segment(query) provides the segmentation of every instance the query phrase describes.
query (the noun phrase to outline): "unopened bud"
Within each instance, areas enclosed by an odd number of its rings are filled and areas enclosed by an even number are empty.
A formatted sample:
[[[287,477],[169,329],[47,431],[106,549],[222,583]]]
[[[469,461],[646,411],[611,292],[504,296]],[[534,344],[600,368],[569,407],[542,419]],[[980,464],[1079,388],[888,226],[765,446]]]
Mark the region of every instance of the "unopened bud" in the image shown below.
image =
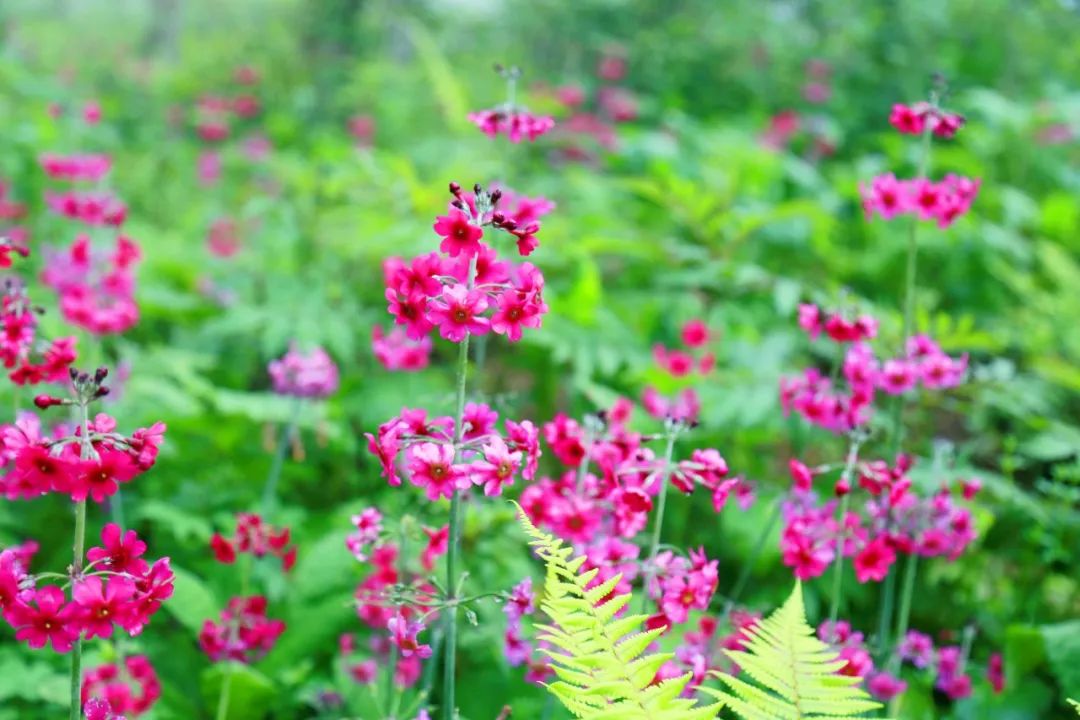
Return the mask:
[[[455,182],[449,182],[449,189],[450,193],[456,197],[460,195],[461,189],[460,185]]]
[[[104,366],[100,366],[95,372],[94,379],[96,383],[101,384],[108,375],[108,369]]]
[[[482,191],[482,187],[479,183],[475,183],[473,187],[473,189],[474,195],[478,196],[480,195]]]
[[[501,189],[496,189],[490,193],[490,199],[492,206],[496,205],[501,198],[503,194]]]
[[[75,367],[71,366],[69,369],[69,375],[72,382],[76,382],[78,379],[78,375],[79,375],[78,371]]]
[[[104,397],[110,393],[111,389],[107,386],[101,385],[95,393],[95,398],[99,398]]]
[[[64,400],[45,394],[40,394],[35,397],[33,401],[35,406],[43,410],[53,406],[64,404]]]
[[[845,478],[841,478],[835,483],[834,491],[837,497],[842,497],[848,494],[851,490],[851,483]]]

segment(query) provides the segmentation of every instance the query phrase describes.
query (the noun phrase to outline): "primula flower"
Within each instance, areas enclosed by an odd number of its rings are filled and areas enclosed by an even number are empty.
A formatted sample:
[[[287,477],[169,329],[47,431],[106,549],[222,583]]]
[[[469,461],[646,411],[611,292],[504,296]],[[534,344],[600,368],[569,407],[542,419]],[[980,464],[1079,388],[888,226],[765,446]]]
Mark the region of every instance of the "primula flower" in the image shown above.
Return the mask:
[[[434,226],[435,232],[443,238],[439,249],[451,257],[462,255],[469,257],[476,255],[480,250],[481,246],[479,241],[483,236],[483,229],[472,224],[468,215],[463,211],[453,208],[447,215],[437,217]]]
[[[900,133],[905,134],[919,135],[923,132],[925,125],[925,117],[923,113],[917,111],[913,108],[903,104],[894,104],[890,116],[889,121]]]
[[[418,634],[426,629],[421,622],[409,622],[399,613],[387,622],[387,629],[391,634],[391,641],[398,649],[402,657],[408,658],[415,655],[420,658],[427,658],[431,656],[432,652],[430,645],[420,644],[417,638]]]
[[[467,489],[471,481],[461,466],[454,464],[454,449],[448,445],[427,442],[411,447],[408,454],[408,467],[410,471],[410,481],[416,486],[425,488],[428,499],[434,501],[442,497],[449,499],[458,491]]]
[[[421,555],[421,564],[424,569],[430,572],[435,566],[436,560],[447,553],[449,541],[449,524],[440,528],[434,529],[425,527],[424,531],[428,538],[427,542]]]
[[[442,337],[453,342],[461,342],[467,334],[478,335],[486,334],[491,328],[490,321],[481,315],[488,306],[488,300],[485,294],[478,290],[471,290],[460,284],[444,288],[442,296],[432,304],[429,314],[430,320],[438,327]]]
[[[404,371],[408,372],[422,370],[428,366],[433,345],[431,339],[425,336],[418,341],[408,338],[407,334],[397,327],[387,334],[380,326],[374,326],[372,333],[372,349],[376,358],[385,369],[393,371]]]
[[[294,343],[284,356],[269,363],[268,370],[274,391],[279,394],[297,397],[322,398],[329,396],[337,390],[339,380],[337,367],[325,350],[317,347],[306,353],[300,352]]]
[[[886,538],[880,537],[875,539],[854,557],[854,566],[857,579],[861,584],[871,580],[880,581],[884,580],[891,566],[896,561],[896,555]]]
[[[483,447],[483,460],[474,462],[471,467],[472,480],[475,484],[483,486],[485,496],[496,496],[501,495],[504,486],[513,484],[514,476],[520,468],[522,460],[522,452],[511,452],[501,437],[495,436]]]
[[[68,603],[62,590],[54,585],[36,589],[25,602],[17,601],[4,616],[16,630],[16,639],[27,643],[30,648],[40,649],[50,642],[57,653],[69,652],[80,633],[77,606],[73,603]]]

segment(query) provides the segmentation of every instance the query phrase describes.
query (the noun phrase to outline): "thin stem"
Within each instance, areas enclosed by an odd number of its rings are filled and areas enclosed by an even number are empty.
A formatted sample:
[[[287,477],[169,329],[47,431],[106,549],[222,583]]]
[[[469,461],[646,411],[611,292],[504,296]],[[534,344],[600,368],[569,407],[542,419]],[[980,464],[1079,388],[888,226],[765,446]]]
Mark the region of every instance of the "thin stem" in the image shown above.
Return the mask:
[[[444,720],[452,720],[455,716],[455,690],[457,623],[457,606],[455,602],[457,594],[457,568],[461,529],[461,494],[455,489],[451,497],[446,564],[446,592],[452,605],[445,610],[444,631],[444,668],[442,702],[442,713]],[[459,353],[456,375],[456,402],[454,443],[458,456],[464,432],[464,412],[468,367],[468,352],[470,335],[466,334],[459,346]],[[471,287],[475,264],[475,256],[470,263],[468,283]]]
[[[895,601],[896,587],[896,573],[890,569],[881,588],[881,609],[879,615],[877,638],[877,646],[883,660],[888,647],[890,626]]]
[[[782,503],[779,497],[774,503],[767,522],[756,540],[749,557],[742,569],[734,587],[731,592],[724,609],[723,614],[726,618],[730,614],[749,580],[752,571],[768,539],[780,518],[781,514]]]
[[[843,495],[840,507],[839,518],[840,534],[837,539],[833,586],[829,617],[832,623],[836,623],[842,593],[844,537],[844,524],[850,503],[850,490]],[[860,440],[852,439],[841,477],[841,483],[850,488],[850,478],[858,458],[858,453],[860,446]]]
[[[661,484],[657,506],[657,512],[650,544],[650,552],[647,564],[642,607],[647,607],[650,587],[655,575],[655,562],[659,552],[661,535],[671,468],[671,463],[675,441],[678,434],[678,427],[668,428],[667,441],[665,449],[663,469],[661,475]]]
[[[226,665],[225,675],[215,715],[215,720],[227,720],[230,702],[231,690],[233,675],[233,667],[232,662],[227,662]]]
[[[276,504],[277,489],[283,469],[285,457],[289,447],[291,439],[297,430],[301,404],[300,398],[295,398],[290,419],[284,427],[276,449],[264,488],[262,501],[264,513],[268,514]]]
[[[583,449],[584,451],[577,470],[576,479],[576,493],[579,497],[583,494],[585,480],[588,470],[593,440],[593,432],[590,426],[586,424],[584,435]]]
[[[907,556],[904,569],[903,584],[899,612],[897,619],[895,639],[897,643],[901,642],[908,629],[910,617],[911,603],[915,585],[915,580],[917,573],[918,555],[913,553]],[[891,664],[895,672],[899,664],[899,655],[894,652]]]
[[[81,698],[82,645],[81,632],[76,639],[72,650],[70,678],[70,701],[69,716],[71,720],[78,720],[82,717]],[[73,551],[72,576],[73,583],[80,577],[83,571],[83,560],[85,545],[86,511],[86,499],[75,503],[75,521]],[[87,461],[94,452],[90,441],[89,426],[89,413],[87,404],[84,400],[80,405],[81,418],[80,458]]]

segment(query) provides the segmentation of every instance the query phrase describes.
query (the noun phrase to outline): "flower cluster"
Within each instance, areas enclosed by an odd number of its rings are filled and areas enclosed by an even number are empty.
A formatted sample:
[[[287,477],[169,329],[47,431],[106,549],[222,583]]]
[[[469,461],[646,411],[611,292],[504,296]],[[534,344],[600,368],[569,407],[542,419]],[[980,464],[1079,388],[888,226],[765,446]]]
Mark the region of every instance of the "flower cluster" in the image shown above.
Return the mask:
[[[627,64],[621,50],[613,48],[602,56],[597,72],[597,79],[602,83],[591,92],[585,86],[578,84],[561,85],[549,91],[570,115],[560,121],[557,132],[561,145],[559,152],[562,158],[572,161],[592,161],[596,159],[596,148],[608,152],[615,151],[618,143],[618,125],[637,119],[639,112],[639,102],[630,90],[618,84],[625,80]]]
[[[106,702],[109,706],[109,712],[122,713],[133,718],[146,713],[161,696],[162,688],[157,675],[148,657],[144,655],[133,655],[126,658],[119,664],[108,663],[97,667],[87,672],[83,680],[81,692],[81,702],[85,708],[92,699]]]
[[[785,524],[781,539],[782,560],[802,580],[822,575],[839,553],[852,558],[859,583],[883,580],[899,554],[915,554],[925,557],[945,556],[954,561],[975,538],[970,510],[958,505],[947,486],[928,497],[922,497],[913,489],[910,477],[911,459],[902,454],[891,467],[883,461],[857,462],[842,472],[833,489],[834,495],[843,496],[853,492],[849,478],[854,473],[859,488],[867,492],[862,510],[850,510],[841,518],[835,519],[836,502],[819,503],[811,487],[815,476],[829,472],[832,468],[810,468],[797,460],[790,462],[794,488],[783,508]],[[971,500],[977,490],[977,483],[969,481],[959,485],[964,500]]]
[[[939,183],[925,178],[905,180],[897,179],[893,173],[887,173],[874,178],[869,185],[860,184],[860,194],[863,208],[868,220],[876,214],[886,221],[901,215],[912,215],[923,221],[936,221],[940,228],[947,228],[957,219],[968,212],[980,188],[981,180],[948,173]]]
[[[965,118],[958,114],[948,112],[931,103],[921,102],[911,105],[898,103],[893,105],[889,119],[890,124],[901,134],[921,135],[928,130],[938,137],[945,139],[952,139],[965,122]]]
[[[392,486],[400,486],[399,462],[403,464],[410,483],[424,489],[429,500],[434,501],[442,497],[450,498],[457,492],[466,490],[473,485],[481,486],[487,496],[501,495],[505,486],[512,485],[517,474],[528,480],[534,477],[540,452],[537,428],[529,421],[505,421],[506,437],[497,432],[498,413],[484,403],[469,403],[465,406],[459,446],[455,447],[455,424],[453,418],[443,417],[428,420],[426,410],[404,408],[401,414],[380,426],[376,436],[366,432],[369,450],[380,460],[383,475]]]
[[[262,107],[259,98],[245,88],[259,84],[258,73],[234,77],[234,82],[241,87],[233,95],[204,95],[199,98],[195,106],[194,121],[195,130],[201,139],[208,142],[221,142],[230,136],[234,121],[255,117],[261,112]]]
[[[907,338],[904,356],[879,360],[868,342],[877,335],[878,322],[870,316],[849,317],[842,313],[831,313],[826,317],[817,305],[804,304],[799,307],[799,324],[813,340],[823,333],[833,342],[847,346],[840,369],[847,388],[839,386],[835,379],[827,377],[817,368],[808,368],[800,375],[782,378],[780,384],[780,400],[785,415],[796,412],[808,422],[838,434],[845,433],[866,425],[872,416],[874,399],[878,389],[893,396],[905,393],[921,383],[925,389],[945,389],[955,387],[963,381],[967,368],[967,356],[951,357],[942,351],[939,345],[926,335],[917,335]]]
[[[121,484],[129,482],[151,468],[155,462],[165,429],[164,423],[157,423],[149,428],[140,428],[127,437],[116,432],[116,420],[102,412],[87,423],[89,437],[83,438],[82,428],[50,438],[45,435],[36,416],[24,415],[13,424],[0,426],[0,455],[7,469],[0,479],[0,493],[9,499],[23,498],[28,499],[50,492],[69,495],[76,502],[89,498],[100,503],[115,494]],[[67,403],[42,394],[34,401],[41,407]]]
[[[847,621],[825,621],[817,629],[818,638],[832,648],[846,664],[839,668],[836,674],[863,679],[866,690],[879,700],[888,701],[906,690],[908,683],[888,672],[876,669],[862,632],[854,631]]]
[[[253,663],[269,652],[285,629],[285,622],[267,617],[267,600],[264,596],[232,597],[221,614],[219,624],[207,619],[199,634],[199,645],[213,663],[229,660],[244,663]]]
[[[468,113],[468,120],[492,139],[503,133],[513,144],[525,139],[533,141],[553,128],[555,123],[552,117],[534,115],[514,100],[517,81],[522,73],[517,67],[505,68],[497,65],[495,70],[507,80],[509,91],[509,101],[494,108]]]
[[[684,494],[691,494],[698,485],[710,492],[717,513],[723,508],[732,492],[738,495],[741,503],[750,501],[749,485],[739,478],[728,478],[728,465],[716,449],[695,449],[689,459],[667,464],[645,445],[648,439],[625,428],[630,415],[624,401],[603,416],[607,424],[595,417],[587,418],[585,426],[561,413],[543,426],[543,434],[555,457],[567,467],[557,479],[543,477],[525,488],[520,497],[520,504],[533,523],[568,541],[587,546],[598,537],[631,538],[646,527],[656,497],[666,482]],[[676,433],[682,427],[675,422],[671,429]],[[606,544],[605,553],[619,547]],[[596,465],[597,474],[588,470]]]
[[[9,378],[15,385],[32,385],[65,381],[69,373],[69,367],[76,360],[75,337],[60,338],[50,343],[46,343],[37,338],[37,308],[32,306],[24,288],[14,282],[9,282],[0,307],[0,354],[4,367],[10,369]]]
[[[349,657],[356,651],[352,636],[343,636],[340,649],[348,673],[356,681],[365,684],[374,683],[379,668],[388,666],[392,647],[396,660],[394,664],[394,682],[400,688],[410,687],[418,681],[421,673],[421,661],[431,656],[431,647],[418,641],[418,635],[425,630],[426,621],[438,615],[433,608],[423,616],[418,616],[417,608],[431,608],[436,590],[420,573],[415,572],[406,558],[402,557],[398,545],[383,538],[382,516],[376,508],[368,508],[352,518],[355,531],[346,538],[346,546],[358,561],[370,564],[372,572],[360,582],[355,592],[358,617],[367,625],[380,633],[373,636],[371,649],[375,657],[358,661]],[[426,573],[434,569],[435,559],[447,552],[448,526],[440,529],[424,528],[428,539],[419,556],[421,567]]]
[[[123,202],[104,187],[112,165],[111,157],[101,154],[83,154],[65,155],[46,153],[39,160],[44,170],[52,180],[71,183],[94,183],[93,190],[75,188],[60,192],[46,191],[45,203],[54,213],[89,227],[89,232],[79,233],[66,249],[48,249],[42,281],[58,293],[61,311],[66,321],[99,335],[123,333],[138,321],[139,309],[135,297],[135,269],[141,258],[140,247],[130,238],[120,232],[127,218],[127,209]]]
[[[30,574],[23,561],[23,553],[11,550],[0,551],[0,614],[16,631],[16,638],[35,650],[50,643],[56,652],[67,653],[80,638],[112,637],[115,625],[133,636],[139,634],[164,601],[172,595],[174,577],[167,557],[151,564],[142,557],[147,547],[133,531],[122,532],[116,524],[107,524],[101,535],[103,546],[90,548],[85,555],[89,563],[70,579],[71,595],[70,601],[61,586],[40,584],[37,576]]]
[[[705,349],[712,340],[711,332],[703,320],[695,318],[686,322],[681,329],[680,336],[682,347],[670,348],[658,343],[653,346],[653,358],[656,365],[662,372],[675,379],[683,379],[695,373],[704,376],[712,372],[716,362],[715,354]],[[655,386],[649,385],[643,389],[641,400],[643,407],[652,417],[663,420],[669,418],[690,424],[697,423],[701,408],[699,396],[692,387],[686,387],[671,397],[665,397]]]
[[[126,235],[116,235],[112,248],[93,245],[89,234],[78,234],[68,249],[46,249],[46,268],[42,274],[42,281],[60,295],[60,310],[68,322],[100,335],[124,332],[138,321],[139,309],[134,297],[135,278],[134,271],[141,258],[139,246]]]
[[[935,686],[951,699],[956,700],[963,699],[971,694],[973,681],[972,676],[966,672],[968,661],[967,653],[971,637],[965,637],[964,646],[949,645],[937,647],[929,636],[911,629],[902,639],[897,648],[900,659],[919,669],[933,672],[935,676]],[[1004,689],[1004,676],[1002,655],[995,653],[989,657],[986,670],[987,678],[994,693],[1001,693]],[[972,633],[970,627],[965,633]]]
[[[92,698],[84,704],[83,711],[85,720],[126,720],[126,716],[122,715],[114,714],[112,707],[108,701],[98,698]]]
[[[326,398],[337,390],[339,382],[338,368],[326,351],[317,347],[305,354],[300,352],[294,344],[283,357],[269,362],[268,369],[274,392],[279,394],[303,398]]]
[[[402,328],[394,328],[387,334],[381,326],[374,326],[372,333],[372,349],[376,358],[385,369],[392,371],[420,371],[428,366],[433,345],[432,338],[425,336],[416,341],[410,338]]]
[[[530,263],[515,264],[500,260],[495,249],[483,243],[486,228],[502,230],[515,239],[518,251],[523,256],[531,254],[538,245],[536,237],[541,225],[534,218],[539,217],[547,201],[516,197],[514,211],[505,213],[497,209],[505,191],[498,189],[487,191],[476,185],[472,194],[463,192],[455,182],[449,189],[454,198],[447,214],[436,218],[434,230],[442,238],[440,249],[444,255],[434,253],[416,258],[408,263],[399,258],[390,258],[384,265],[388,309],[398,325],[404,325],[409,338],[420,340],[437,327],[442,338],[459,343],[468,335],[502,334],[512,341],[521,340],[524,328],[538,328],[548,308],[542,297],[544,279],[539,269]],[[514,216],[526,218],[520,223]]]
[[[507,663],[511,667],[518,667],[529,662],[533,654],[533,647],[529,640],[523,635],[522,619],[533,614],[536,610],[535,601],[531,578],[527,577],[512,588],[502,609],[507,619],[507,624],[504,636],[504,651]]]
[[[252,513],[238,513],[236,517],[236,531],[232,537],[227,538],[215,532],[210,541],[211,548],[217,561],[224,564],[234,564],[238,554],[251,554],[255,559],[270,555],[281,559],[283,569],[288,572],[296,562],[297,549],[295,545],[290,545],[290,530],[286,528],[275,528],[265,522],[260,515]]]

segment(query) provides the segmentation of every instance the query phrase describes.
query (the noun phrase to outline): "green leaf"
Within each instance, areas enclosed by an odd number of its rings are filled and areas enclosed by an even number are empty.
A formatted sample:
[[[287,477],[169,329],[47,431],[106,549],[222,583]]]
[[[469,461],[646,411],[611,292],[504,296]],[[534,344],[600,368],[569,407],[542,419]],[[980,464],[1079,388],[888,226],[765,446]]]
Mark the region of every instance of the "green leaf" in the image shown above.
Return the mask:
[[[175,576],[173,596],[163,604],[179,622],[195,634],[199,632],[205,620],[216,618],[222,607],[210,589],[196,576],[174,565],[171,568]]]
[[[209,707],[217,707],[226,683],[228,683],[228,699],[227,712],[223,717],[227,720],[262,720],[273,705],[277,692],[275,686],[264,674],[249,666],[238,663],[217,663],[203,672],[201,682],[203,694]]]
[[[1041,627],[1045,645],[1046,655],[1053,673],[1058,682],[1067,696],[1080,696],[1080,619]]]

